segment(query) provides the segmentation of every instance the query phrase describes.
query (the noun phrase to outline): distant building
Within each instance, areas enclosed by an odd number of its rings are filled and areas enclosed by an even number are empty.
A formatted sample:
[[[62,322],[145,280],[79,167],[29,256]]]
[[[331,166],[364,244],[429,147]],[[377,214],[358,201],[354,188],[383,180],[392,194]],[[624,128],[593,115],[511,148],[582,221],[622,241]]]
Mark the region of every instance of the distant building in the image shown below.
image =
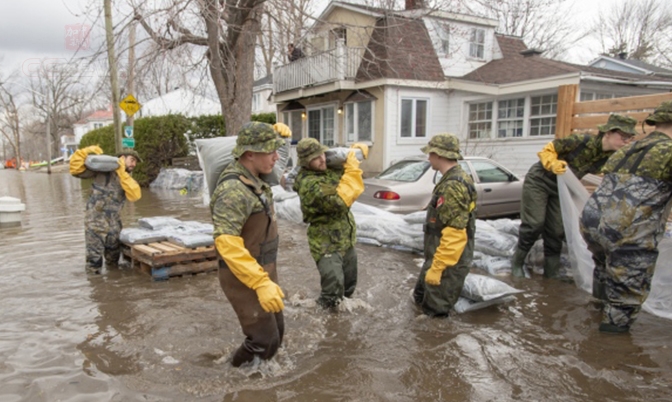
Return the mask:
[[[113,124],[113,114],[112,107],[110,106],[105,110],[98,110],[86,116],[73,124],[73,135],[66,135],[61,137],[61,152],[63,152],[66,157],[77,149],[79,143],[84,135],[92,130]]]
[[[672,79],[672,70],[657,66],[638,60],[628,59],[626,54],[624,53],[619,55],[619,57],[612,57],[603,55],[590,62],[588,66],[593,67],[622,72],[649,76],[657,78],[661,78]]]
[[[276,113],[276,105],[270,101],[272,96],[273,86],[273,76],[270,75],[253,82],[252,108],[252,114],[269,113]]]

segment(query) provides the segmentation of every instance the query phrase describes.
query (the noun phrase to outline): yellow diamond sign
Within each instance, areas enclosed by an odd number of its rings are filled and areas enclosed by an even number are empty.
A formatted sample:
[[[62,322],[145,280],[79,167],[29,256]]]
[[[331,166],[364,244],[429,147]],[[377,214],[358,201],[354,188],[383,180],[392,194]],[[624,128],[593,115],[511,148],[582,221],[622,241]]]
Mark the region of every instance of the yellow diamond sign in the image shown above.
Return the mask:
[[[136,99],[132,94],[130,94],[122,100],[119,105],[122,110],[129,116],[131,116],[137,112],[142,106]]]

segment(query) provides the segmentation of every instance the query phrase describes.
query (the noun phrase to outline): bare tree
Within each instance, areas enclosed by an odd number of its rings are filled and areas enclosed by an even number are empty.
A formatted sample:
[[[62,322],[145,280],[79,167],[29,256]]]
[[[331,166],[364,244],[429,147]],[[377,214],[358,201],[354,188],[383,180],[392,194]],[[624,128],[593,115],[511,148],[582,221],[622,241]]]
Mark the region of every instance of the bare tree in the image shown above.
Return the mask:
[[[600,41],[603,53],[616,57],[623,57],[655,63],[672,65],[670,58],[672,50],[672,12],[667,2],[660,0],[644,0],[640,1],[622,1],[613,5],[608,12],[599,15],[596,25],[596,34]]]
[[[210,75],[219,99],[226,126],[226,130],[229,135],[237,133],[242,125],[250,116],[256,40],[260,30],[260,22],[265,0],[196,0],[173,0],[167,7],[152,12],[146,11],[139,7],[135,8],[135,17],[149,35],[159,46],[162,51],[166,51],[189,45],[204,48]]]
[[[573,22],[571,8],[567,0],[474,0],[473,11],[482,13],[499,21],[498,31],[503,34],[522,37],[528,47],[543,50],[545,55],[550,58],[562,58],[570,48],[587,34],[581,30]]]
[[[22,156],[21,151],[21,127],[18,107],[15,99],[15,95],[5,82],[0,82],[0,132],[3,138],[3,148],[7,142],[12,149],[17,161],[16,167],[19,168]]]

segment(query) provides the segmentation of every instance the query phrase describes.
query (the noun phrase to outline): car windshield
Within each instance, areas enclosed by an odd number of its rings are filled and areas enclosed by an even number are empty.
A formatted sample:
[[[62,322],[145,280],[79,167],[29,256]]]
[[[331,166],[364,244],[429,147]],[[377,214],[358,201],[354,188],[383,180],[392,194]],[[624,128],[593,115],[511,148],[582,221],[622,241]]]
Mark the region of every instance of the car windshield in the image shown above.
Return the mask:
[[[391,166],[376,177],[379,179],[407,182],[415,182],[425,173],[430,166],[429,161],[423,161],[411,160],[409,161],[401,161]]]

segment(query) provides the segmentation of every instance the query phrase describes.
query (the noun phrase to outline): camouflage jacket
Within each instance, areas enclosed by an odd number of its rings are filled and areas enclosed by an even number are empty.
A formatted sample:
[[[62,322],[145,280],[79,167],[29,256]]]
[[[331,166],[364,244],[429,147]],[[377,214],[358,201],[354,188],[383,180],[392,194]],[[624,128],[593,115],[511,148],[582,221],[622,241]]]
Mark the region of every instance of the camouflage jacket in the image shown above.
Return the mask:
[[[465,229],[469,221],[471,211],[476,204],[476,192],[472,195],[464,182],[471,184],[473,186],[473,178],[463,170],[459,164],[446,172],[434,189],[433,193],[433,197],[438,199],[436,208],[438,219],[442,225],[441,230],[447,226],[457,229]]]
[[[221,174],[215,190],[211,198],[210,206],[214,228],[213,235],[215,239],[221,235],[240,236],[244,224],[251,215],[258,212],[264,211],[264,207],[258,196],[254,194],[252,190],[239,180],[227,180],[221,181],[222,177],[231,174],[242,175],[263,192],[262,197],[266,198],[272,211],[273,201],[272,192],[268,184],[251,174],[246,168],[237,161],[228,166]],[[275,214],[271,219],[276,220]]]
[[[646,148],[652,146],[650,150],[646,151],[634,174],[641,177],[655,179],[665,181],[672,182],[672,138],[662,133],[654,131],[644,138],[627,145],[616,152],[608,161],[602,169],[602,173],[615,173],[628,172],[636,162],[638,158],[634,157],[628,158],[624,164],[615,172],[616,168],[627,153],[631,150],[635,152]]]
[[[308,231],[309,245],[312,257],[317,261],[324,255],[339,252],[343,253],[355,245],[356,237],[356,225],[350,209],[336,192],[342,174],[340,170],[330,169],[320,172],[302,168],[298,174],[294,184],[294,189],[299,195],[304,222],[309,224]]]
[[[588,134],[574,134],[568,137],[553,140],[553,144],[559,159],[566,161],[569,167],[578,179],[589,173],[593,174],[598,173],[607,160],[613,153],[613,151],[602,151],[602,144],[603,134],[595,136]]]

